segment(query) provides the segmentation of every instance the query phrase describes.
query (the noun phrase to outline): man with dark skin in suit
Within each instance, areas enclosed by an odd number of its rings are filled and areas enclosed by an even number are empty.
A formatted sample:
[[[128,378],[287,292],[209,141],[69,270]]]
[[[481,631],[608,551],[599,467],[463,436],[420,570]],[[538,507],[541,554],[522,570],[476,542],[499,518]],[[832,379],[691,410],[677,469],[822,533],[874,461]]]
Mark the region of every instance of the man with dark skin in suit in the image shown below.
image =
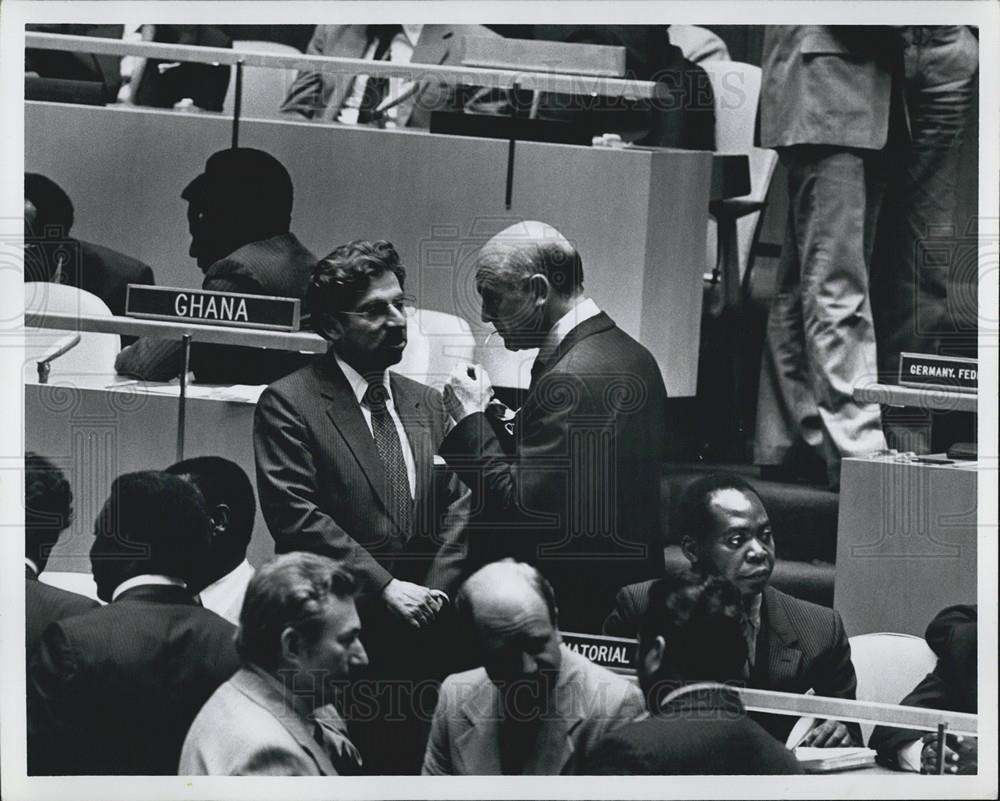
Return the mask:
[[[818,695],[854,699],[856,692],[856,678],[846,634],[838,614],[833,610],[794,598],[769,586],[776,559],[776,549],[770,519],[758,494],[749,483],[737,476],[719,473],[700,477],[684,491],[673,524],[679,529],[682,549],[696,572],[724,577],[737,587],[743,598],[748,624],[746,632],[749,660],[743,675],[749,687],[786,692],[805,692],[811,689]],[[649,603],[650,582],[626,586],[618,593],[617,607],[604,623],[605,634],[634,637],[641,617]],[[843,747],[862,744],[859,727],[828,719],[809,731],[799,745],[822,747]],[[757,718],[775,737],[786,738],[795,720],[791,716],[768,715]]]

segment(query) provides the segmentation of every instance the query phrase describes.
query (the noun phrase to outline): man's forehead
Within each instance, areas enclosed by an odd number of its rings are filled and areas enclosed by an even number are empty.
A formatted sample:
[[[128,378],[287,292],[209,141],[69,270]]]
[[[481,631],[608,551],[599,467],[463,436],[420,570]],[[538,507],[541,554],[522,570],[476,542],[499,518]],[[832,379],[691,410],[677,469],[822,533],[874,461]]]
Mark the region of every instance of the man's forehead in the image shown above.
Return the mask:
[[[402,292],[397,276],[392,272],[388,270],[372,278],[365,293],[358,300],[355,306],[360,307],[374,300],[392,300],[398,297]]]
[[[725,488],[713,492],[708,503],[708,508],[713,517],[720,523],[731,524],[744,521],[748,518],[762,519],[763,522],[769,522],[767,512],[760,500],[754,493],[738,488]]]

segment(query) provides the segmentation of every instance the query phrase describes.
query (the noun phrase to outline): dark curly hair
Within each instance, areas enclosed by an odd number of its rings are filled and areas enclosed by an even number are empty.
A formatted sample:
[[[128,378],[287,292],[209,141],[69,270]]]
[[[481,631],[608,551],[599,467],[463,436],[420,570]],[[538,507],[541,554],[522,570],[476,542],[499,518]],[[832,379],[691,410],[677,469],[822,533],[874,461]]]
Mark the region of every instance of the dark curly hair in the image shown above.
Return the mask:
[[[664,658],[655,673],[644,677],[650,709],[656,709],[664,695],[681,685],[693,682],[708,681],[723,683],[741,679],[747,658],[747,644],[744,631],[746,619],[742,598],[738,589],[727,580],[714,576],[704,576],[685,569],[658,580],[651,587],[648,607],[640,622],[639,643],[640,664],[660,636],[666,643]]]
[[[61,533],[70,525],[72,518],[72,489],[63,472],[48,459],[34,452],[25,452],[25,556],[35,562],[41,572],[44,568],[51,550],[58,540]]]
[[[321,334],[321,315],[352,310],[367,291],[371,281],[388,271],[394,274],[403,289],[407,272],[397,252],[391,243],[385,240],[372,241],[356,240],[339,246],[316,264],[306,295],[306,305],[311,315],[314,325]]]

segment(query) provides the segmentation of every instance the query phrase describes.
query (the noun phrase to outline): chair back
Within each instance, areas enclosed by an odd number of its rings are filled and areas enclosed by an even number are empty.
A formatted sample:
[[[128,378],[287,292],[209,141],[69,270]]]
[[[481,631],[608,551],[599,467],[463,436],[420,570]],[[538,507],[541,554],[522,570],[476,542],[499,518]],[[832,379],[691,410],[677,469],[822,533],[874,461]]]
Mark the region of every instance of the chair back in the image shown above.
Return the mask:
[[[74,376],[93,374],[114,375],[114,363],[121,346],[119,335],[79,331],[80,343],[51,362],[50,382],[70,379]],[[76,287],[46,282],[24,282],[25,311],[55,313],[75,315],[112,316],[110,309],[99,297]],[[37,362],[48,354],[61,342],[76,333],[71,331],[25,327],[25,349],[24,380],[30,383],[37,380]]]
[[[850,638],[851,658],[857,677],[857,700],[880,703],[897,704],[936,666],[936,656],[923,638],[906,634],[881,632],[858,635]],[[870,724],[860,724],[866,744],[874,727]]]
[[[754,146],[754,136],[761,81],[761,68],[737,61],[709,60],[698,64],[708,74],[715,98],[716,128],[716,150],[721,153],[748,154],[751,191],[744,199],[764,202],[778,161],[776,151]],[[738,253],[741,282],[745,276],[763,212],[753,212],[737,220]],[[717,250],[717,234],[715,221],[710,219],[707,242],[709,271],[715,266]]]
[[[475,353],[475,340],[468,322],[456,315],[424,309],[417,309],[415,314],[408,319],[407,344],[401,362],[393,368],[394,371],[440,390],[445,384],[452,369],[460,363],[472,363]]]
[[[280,107],[296,76],[296,70],[273,67],[245,66],[243,68],[243,84],[241,114],[241,118],[274,119],[281,119]],[[302,52],[290,45],[268,41],[246,40],[234,40],[231,48],[238,52],[258,52],[297,56],[301,56]],[[236,68],[233,65],[231,78],[223,104],[223,114],[233,115],[235,103]]]

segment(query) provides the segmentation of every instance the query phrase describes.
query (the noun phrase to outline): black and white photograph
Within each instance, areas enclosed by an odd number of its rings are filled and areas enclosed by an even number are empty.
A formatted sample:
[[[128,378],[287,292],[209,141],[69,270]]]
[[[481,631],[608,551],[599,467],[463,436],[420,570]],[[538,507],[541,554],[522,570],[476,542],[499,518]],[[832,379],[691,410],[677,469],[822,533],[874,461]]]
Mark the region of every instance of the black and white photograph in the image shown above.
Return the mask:
[[[4,799],[785,798],[995,798],[997,794],[997,359],[1000,342],[1000,6],[990,0],[959,2],[416,2],[6,0],[2,5],[0,256],[2,572],[2,779]]]

